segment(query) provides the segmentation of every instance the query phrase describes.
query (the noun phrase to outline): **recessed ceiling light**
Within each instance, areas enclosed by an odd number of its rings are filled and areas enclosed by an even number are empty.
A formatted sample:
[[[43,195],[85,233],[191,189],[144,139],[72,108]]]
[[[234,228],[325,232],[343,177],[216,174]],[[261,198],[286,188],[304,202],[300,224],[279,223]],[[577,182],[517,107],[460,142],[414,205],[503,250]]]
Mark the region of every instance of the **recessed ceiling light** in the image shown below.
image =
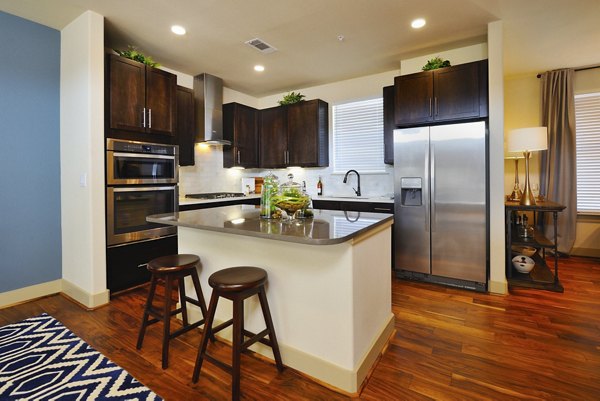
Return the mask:
[[[265,67],[261,65],[255,65],[254,68],[255,71],[261,72],[265,70]]]
[[[426,23],[425,19],[421,18],[417,18],[411,22],[411,27],[417,29],[421,28],[426,25]]]
[[[186,33],[186,29],[183,27],[178,25],[174,25],[171,27],[171,31],[176,34],[179,35],[185,35]]]

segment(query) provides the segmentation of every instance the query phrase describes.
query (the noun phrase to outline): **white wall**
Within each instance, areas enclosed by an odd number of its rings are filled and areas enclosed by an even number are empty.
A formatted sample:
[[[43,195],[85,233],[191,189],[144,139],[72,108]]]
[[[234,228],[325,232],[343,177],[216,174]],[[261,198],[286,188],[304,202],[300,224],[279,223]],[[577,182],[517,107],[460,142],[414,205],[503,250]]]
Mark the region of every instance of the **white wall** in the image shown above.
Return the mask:
[[[454,49],[450,49],[440,52],[424,55],[410,59],[402,60],[400,64],[401,75],[405,75],[422,71],[422,67],[427,63],[427,61],[435,57],[439,57],[445,60],[449,60],[452,66],[480,60],[488,59],[488,43],[481,43],[473,45]]]
[[[108,302],[106,283],[104,179],[104,103],[104,21],[101,15],[87,11],[72,22],[61,31],[61,98],[60,103],[61,179],[62,247],[63,263],[62,268],[63,292],[89,308]]]
[[[505,270],[505,235],[504,212],[504,149],[503,145],[504,139],[504,61],[503,56],[505,52],[503,38],[503,25],[501,21],[488,23],[488,56],[489,78],[489,180],[490,238],[489,248],[490,252],[490,270],[489,291],[503,294],[508,292]]]

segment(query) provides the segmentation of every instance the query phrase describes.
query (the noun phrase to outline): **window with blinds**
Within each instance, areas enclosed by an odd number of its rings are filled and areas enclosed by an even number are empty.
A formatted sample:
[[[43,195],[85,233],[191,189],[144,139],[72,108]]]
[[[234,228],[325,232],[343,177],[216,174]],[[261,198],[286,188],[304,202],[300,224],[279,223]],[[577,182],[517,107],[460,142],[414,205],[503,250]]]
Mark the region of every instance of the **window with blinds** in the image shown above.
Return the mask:
[[[337,105],[333,105],[333,135],[334,147],[333,151],[334,161],[334,172],[343,173],[350,169],[355,169],[361,173],[376,172],[385,172],[383,133],[383,98],[376,98]]]
[[[575,95],[576,136],[576,144],[577,184],[577,209],[579,213],[600,213],[600,92],[595,93]]]

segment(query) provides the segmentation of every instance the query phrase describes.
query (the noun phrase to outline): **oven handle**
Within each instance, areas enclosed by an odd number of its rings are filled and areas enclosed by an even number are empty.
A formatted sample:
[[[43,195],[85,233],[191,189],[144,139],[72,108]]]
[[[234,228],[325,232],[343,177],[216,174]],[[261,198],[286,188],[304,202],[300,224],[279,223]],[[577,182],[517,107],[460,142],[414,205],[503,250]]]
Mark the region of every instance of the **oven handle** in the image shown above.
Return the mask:
[[[112,152],[113,156],[124,157],[131,157],[146,158],[161,159],[165,159],[174,160],[176,156],[172,155],[168,155],[148,154],[130,153]]]
[[[169,191],[176,190],[178,186],[174,186],[152,187],[139,187],[135,186],[137,187],[112,187],[113,192],[132,192],[153,191]]]

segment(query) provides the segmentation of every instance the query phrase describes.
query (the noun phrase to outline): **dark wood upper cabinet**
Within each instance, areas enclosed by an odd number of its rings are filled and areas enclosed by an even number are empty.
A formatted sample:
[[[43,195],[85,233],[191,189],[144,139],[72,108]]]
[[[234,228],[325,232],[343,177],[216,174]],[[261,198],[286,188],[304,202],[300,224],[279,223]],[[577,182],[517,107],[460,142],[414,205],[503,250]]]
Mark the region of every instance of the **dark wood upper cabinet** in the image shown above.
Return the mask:
[[[193,90],[181,86],[177,86],[176,97],[176,128],[175,132],[176,142],[179,146],[179,166],[189,166],[195,164],[194,154],[195,134],[195,126],[194,99]]]
[[[400,127],[456,120],[463,120],[484,117],[488,117],[487,60],[483,60],[440,69],[401,76],[395,78],[395,124]]]
[[[324,167],[329,165],[328,152],[328,104],[322,100],[317,99],[309,101],[304,101],[293,105],[274,107],[260,111],[260,168],[278,168],[290,166],[309,167]]]
[[[396,125],[400,126],[409,124],[426,123],[433,121],[433,76],[432,72],[418,73],[395,77],[394,83],[395,91],[395,119]]]
[[[107,108],[107,137],[123,137],[127,139],[136,139],[153,141],[153,139],[142,136],[135,136],[121,135],[124,131],[134,133],[153,134],[173,136],[175,131],[176,83],[176,76],[163,70],[156,69],[126,58],[110,54],[108,58],[106,90]]]
[[[260,126],[259,130],[260,134],[260,167],[265,168],[277,168],[286,166],[288,145],[287,136],[287,108],[283,107],[273,107],[266,109],[260,110]]]
[[[150,133],[169,135],[173,135],[175,130],[176,93],[177,79],[175,75],[165,71],[156,68],[146,67],[146,100],[147,118],[146,131]]]
[[[384,150],[384,163],[392,165],[394,164],[393,141],[393,132],[395,128],[395,117],[394,112],[395,108],[394,97],[394,86],[388,86],[383,88],[383,108]]]
[[[258,110],[248,106],[237,103],[228,103],[223,106],[223,136],[225,140],[229,140],[233,145],[223,147],[223,167],[234,167],[257,168],[259,164],[258,149],[259,136],[258,135]]]
[[[288,106],[287,116],[288,140],[288,165],[292,166],[309,167],[321,167],[328,166],[328,103],[318,99],[309,101],[302,102]]]

